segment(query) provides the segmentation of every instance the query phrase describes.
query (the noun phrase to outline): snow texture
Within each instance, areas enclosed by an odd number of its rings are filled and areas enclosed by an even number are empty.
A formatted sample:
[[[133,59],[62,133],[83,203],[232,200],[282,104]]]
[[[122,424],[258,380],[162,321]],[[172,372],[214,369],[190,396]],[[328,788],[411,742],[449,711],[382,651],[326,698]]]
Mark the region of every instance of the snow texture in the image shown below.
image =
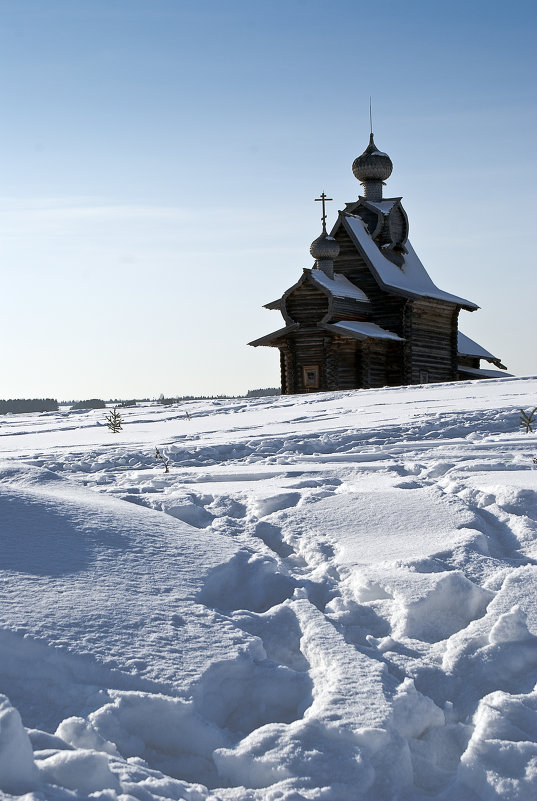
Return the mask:
[[[125,409],[123,431],[111,435],[99,410],[3,416],[0,422],[0,589],[0,799],[32,801],[416,801],[529,801],[537,796],[537,438],[519,430],[520,409],[536,406],[537,377],[499,380],[252,399],[192,401],[168,407],[151,404]],[[154,459],[156,445],[170,463],[169,473]]]

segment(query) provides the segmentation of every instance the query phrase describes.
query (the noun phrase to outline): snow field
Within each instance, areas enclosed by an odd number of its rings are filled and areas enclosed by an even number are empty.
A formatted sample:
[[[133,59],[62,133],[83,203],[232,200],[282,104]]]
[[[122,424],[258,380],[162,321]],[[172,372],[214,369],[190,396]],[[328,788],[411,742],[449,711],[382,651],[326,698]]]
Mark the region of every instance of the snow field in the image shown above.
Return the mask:
[[[25,801],[190,799],[194,801],[322,799],[326,801],[382,801],[531,799],[537,795],[537,537],[537,439],[518,431],[519,409],[536,405],[537,379],[504,379],[495,381],[238,401],[190,402],[181,407],[126,408],[124,431],[111,436],[97,412],[10,416],[0,421],[0,518],[2,535],[0,657],[0,798],[25,795]],[[168,475],[154,459],[155,445],[171,460]]]

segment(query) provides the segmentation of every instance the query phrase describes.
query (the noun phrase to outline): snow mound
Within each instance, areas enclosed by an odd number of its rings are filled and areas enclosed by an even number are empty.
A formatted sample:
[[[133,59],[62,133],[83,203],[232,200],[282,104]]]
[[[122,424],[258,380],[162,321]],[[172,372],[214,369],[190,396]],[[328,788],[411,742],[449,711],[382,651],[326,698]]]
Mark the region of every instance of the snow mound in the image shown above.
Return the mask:
[[[30,801],[343,801],[524,801],[537,795],[537,478],[535,438],[519,431],[519,409],[535,407],[537,379],[525,378],[241,400],[193,401],[171,409],[154,404],[124,409],[124,430],[113,437],[91,412],[12,416],[2,420],[0,479],[0,652],[0,798]],[[155,459],[155,445],[169,460],[169,473]]]
[[[8,698],[2,695],[0,699],[0,790],[16,795],[30,792],[39,788],[40,784],[39,775],[33,756],[32,747],[28,735],[23,726],[19,712],[12,706]]]

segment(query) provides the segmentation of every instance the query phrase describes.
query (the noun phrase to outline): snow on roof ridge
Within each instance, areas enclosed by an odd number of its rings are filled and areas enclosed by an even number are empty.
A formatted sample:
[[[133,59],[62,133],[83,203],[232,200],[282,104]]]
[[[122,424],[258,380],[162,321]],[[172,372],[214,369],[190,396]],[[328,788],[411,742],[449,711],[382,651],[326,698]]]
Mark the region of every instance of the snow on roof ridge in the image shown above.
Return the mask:
[[[349,212],[343,212],[342,216],[343,220],[371,263],[381,285],[415,296],[419,296],[442,300],[460,305],[470,310],[480,308],[471,301],[444,291],[438,288],[434,283],[408,240],[405,245],[408,251],[405,255],[403,264],[401,268],[385,257],[367,231],[364,222],[360,217]]]

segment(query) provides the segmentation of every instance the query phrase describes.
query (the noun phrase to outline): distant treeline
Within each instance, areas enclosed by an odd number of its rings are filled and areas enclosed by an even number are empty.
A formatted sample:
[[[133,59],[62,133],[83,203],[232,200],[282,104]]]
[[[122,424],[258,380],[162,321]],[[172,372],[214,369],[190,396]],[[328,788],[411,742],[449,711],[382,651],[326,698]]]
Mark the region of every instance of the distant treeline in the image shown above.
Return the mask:
[[[106,408],[106,404],[104,400],[93,398],[86,400],[78,401],[73,403],[71,409],[74,410],[99,409]]]
[[[281,394],[280,388],[270,387],[269,388],[265,388],[250,390],[247,393],[246,397],[261,397],[277,395]]]
[[[132,399],[127,400],[115,398],[106,400],[94,399],[106,405],[111,404],[125,407],[128,406],[136,406],[138,402],[151,402],[151,398]],[[69,406],[72,408],[81,403],[88,403],[89,401],[70,400],[66,401],[60,401],[59,406]],[[87,406],[77,408],[92,408]]]
[[[198,400],[216,400],[248,398],[269,396],[281,394],[280,388],[265,388],[249,390],[246,395],[220,395],[198,396],[186,395],[166,398],[162,395],[158,398],[157,402],[163,405],[169,405],[185,401]]]
[[[185,396],[170,397],[166,398],[161,395],[157,400],[158,403],[164,405],[169,405],[185,401],[198,400],[228,399],[234,398],[239,396],[220,395],[202,396],[183,395]]]
[[[50,398],[41,398],[37,399],[16,399],[0,400],[0,414],[13,413],[41,412],[54,411],[58,411],[58,400]]]

